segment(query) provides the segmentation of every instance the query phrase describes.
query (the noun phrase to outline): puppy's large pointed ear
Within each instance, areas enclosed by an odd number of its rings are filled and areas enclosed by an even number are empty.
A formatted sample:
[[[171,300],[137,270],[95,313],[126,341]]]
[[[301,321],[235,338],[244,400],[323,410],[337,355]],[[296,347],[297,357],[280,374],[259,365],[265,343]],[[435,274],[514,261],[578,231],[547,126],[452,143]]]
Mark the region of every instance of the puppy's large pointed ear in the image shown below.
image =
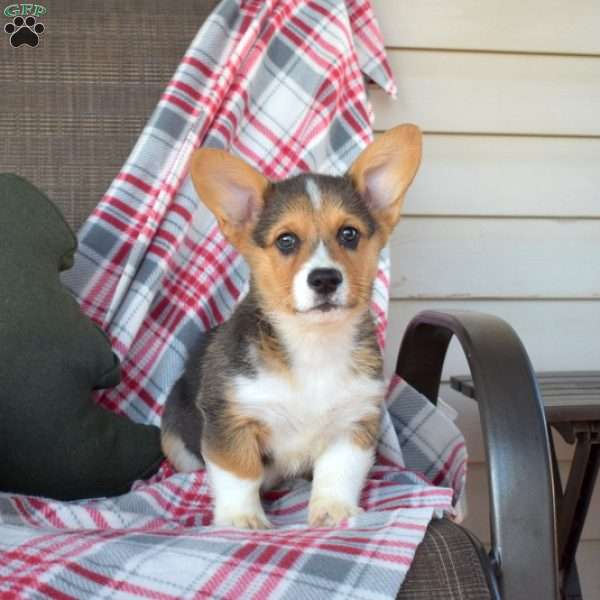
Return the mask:
[[[215,216],[224,235],[239,249],[262,210],[264,200],[263,196],[268,184],[268,180],[244,161],[220,149],[202,148],[193,153],[191,161],[190,172],[193,183],[200,198]]]
[[[399,220],[405,193],[417,172],[421,159],[422,137],[419,128],[411,124],[404,124],[390,130],[375,140],[362,152],[350,168],[349,173],[356,187],[376,219],[383,227],[388,236]]]

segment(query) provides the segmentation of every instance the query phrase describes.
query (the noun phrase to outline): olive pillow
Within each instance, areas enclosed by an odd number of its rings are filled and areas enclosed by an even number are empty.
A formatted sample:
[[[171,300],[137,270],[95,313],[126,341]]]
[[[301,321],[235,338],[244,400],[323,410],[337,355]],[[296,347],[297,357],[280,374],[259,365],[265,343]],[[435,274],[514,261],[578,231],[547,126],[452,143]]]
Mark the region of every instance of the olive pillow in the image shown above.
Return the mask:
[[[120,381],[119,363],[106,336],[90,319],[83,315],[76,301],[60,283],[59,272],[71,268],[76,247],[76,238],[56,207],[35,187],[16,175],[0,174],[0,490],[69,500],[125,493],[136,479],[148,477],[156,471],[162,459],[158,428],[137,423],[103,409],[92,400],[92,390],[114,386]]]

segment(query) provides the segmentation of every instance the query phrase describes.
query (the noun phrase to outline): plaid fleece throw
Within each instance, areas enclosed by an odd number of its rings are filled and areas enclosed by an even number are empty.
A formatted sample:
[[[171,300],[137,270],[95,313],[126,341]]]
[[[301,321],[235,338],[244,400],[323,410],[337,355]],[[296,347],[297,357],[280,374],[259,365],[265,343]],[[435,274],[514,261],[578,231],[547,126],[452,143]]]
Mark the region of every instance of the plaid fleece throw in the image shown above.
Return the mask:
[[[243,157],[274,181],[306,170],[342,174],[371,138],[371,111],[366,94],[365,77],[394,94],[394,87],[369,0],[223,0],[193,41],[128,160],[82,230],[76,263],[66,280],[85,312],[107,330],[122,361],[123,379],[119,387],[100,393],[96,401],[139,422],[159,424],[165,397],[183,369],[188,349],[210,327],[226,319],[246,287],[248,272],[246,265],[222,237],[211,214],[199,202],[185,170],[192,151],[200,145],[224,147]],[[263,498],[274,530],[252,532],[211,527],[211,501],[205,473],[177,474],[166,462],[151,480],[137,482],[129,493],[117,498],[64,502],[0,493],[0,597],[48,598],[338,598],[375,599],[395,597],[431,518],[452,511],[463,490],[466,458],[463,438],[450,419],[402,381],[392,380],[377,460],[360,499],[365,512],[338,529],[309,529],[306,524],[310,483],[292,480]],[[389,284],[388,256],[382,255],[372,305],[383,345]]]

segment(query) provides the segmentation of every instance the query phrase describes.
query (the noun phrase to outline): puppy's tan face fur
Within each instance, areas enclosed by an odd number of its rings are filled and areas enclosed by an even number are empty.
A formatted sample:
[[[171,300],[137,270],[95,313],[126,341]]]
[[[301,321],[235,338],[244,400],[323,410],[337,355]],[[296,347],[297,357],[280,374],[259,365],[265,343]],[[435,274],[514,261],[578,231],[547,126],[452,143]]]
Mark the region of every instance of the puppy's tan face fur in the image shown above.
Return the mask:
[[[244,255],[250,264],[257,290],[265,307],[272,312],[300,315],[310,321],[324,322],[334,320],[366,308],[370,301],[372,285],[376,272],[378,255],[385,240],[382,229],[371,215],[349,179],[309,175],[303,175],[272,186],[267,190],[263,209],[243,250]],[[328,284],[327,279],[321,284],[318,279],[319,272],[334,279]]]
[[[389,131],[366,148],[343,178],[312,174],[301,175],[281,182],[271,183],[240,159],[216,149],[200,149],[192,157],[191,176],[200,197],[215,215],[223,232],[245,257],[251,267],[256,291],[264,307],[271,313],[297,315],[308,322],[327,323],[366,310],[369,304],[379,255],[399,218],[404,195],[418,168],[421,154],[421,134],[414,125],[403,125]]]

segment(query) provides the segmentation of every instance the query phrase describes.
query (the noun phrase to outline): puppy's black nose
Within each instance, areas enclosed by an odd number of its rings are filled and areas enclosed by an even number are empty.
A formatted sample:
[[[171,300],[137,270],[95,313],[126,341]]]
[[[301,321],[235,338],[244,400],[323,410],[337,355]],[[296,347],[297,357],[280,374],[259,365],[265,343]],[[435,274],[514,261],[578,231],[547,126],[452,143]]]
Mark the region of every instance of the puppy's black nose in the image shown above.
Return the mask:
[[[308,285],[319,294],[326,295],[334,292],[343,280],[342,274],[338,269],[328,268],[319,268],[310,272],[308,276]]]

